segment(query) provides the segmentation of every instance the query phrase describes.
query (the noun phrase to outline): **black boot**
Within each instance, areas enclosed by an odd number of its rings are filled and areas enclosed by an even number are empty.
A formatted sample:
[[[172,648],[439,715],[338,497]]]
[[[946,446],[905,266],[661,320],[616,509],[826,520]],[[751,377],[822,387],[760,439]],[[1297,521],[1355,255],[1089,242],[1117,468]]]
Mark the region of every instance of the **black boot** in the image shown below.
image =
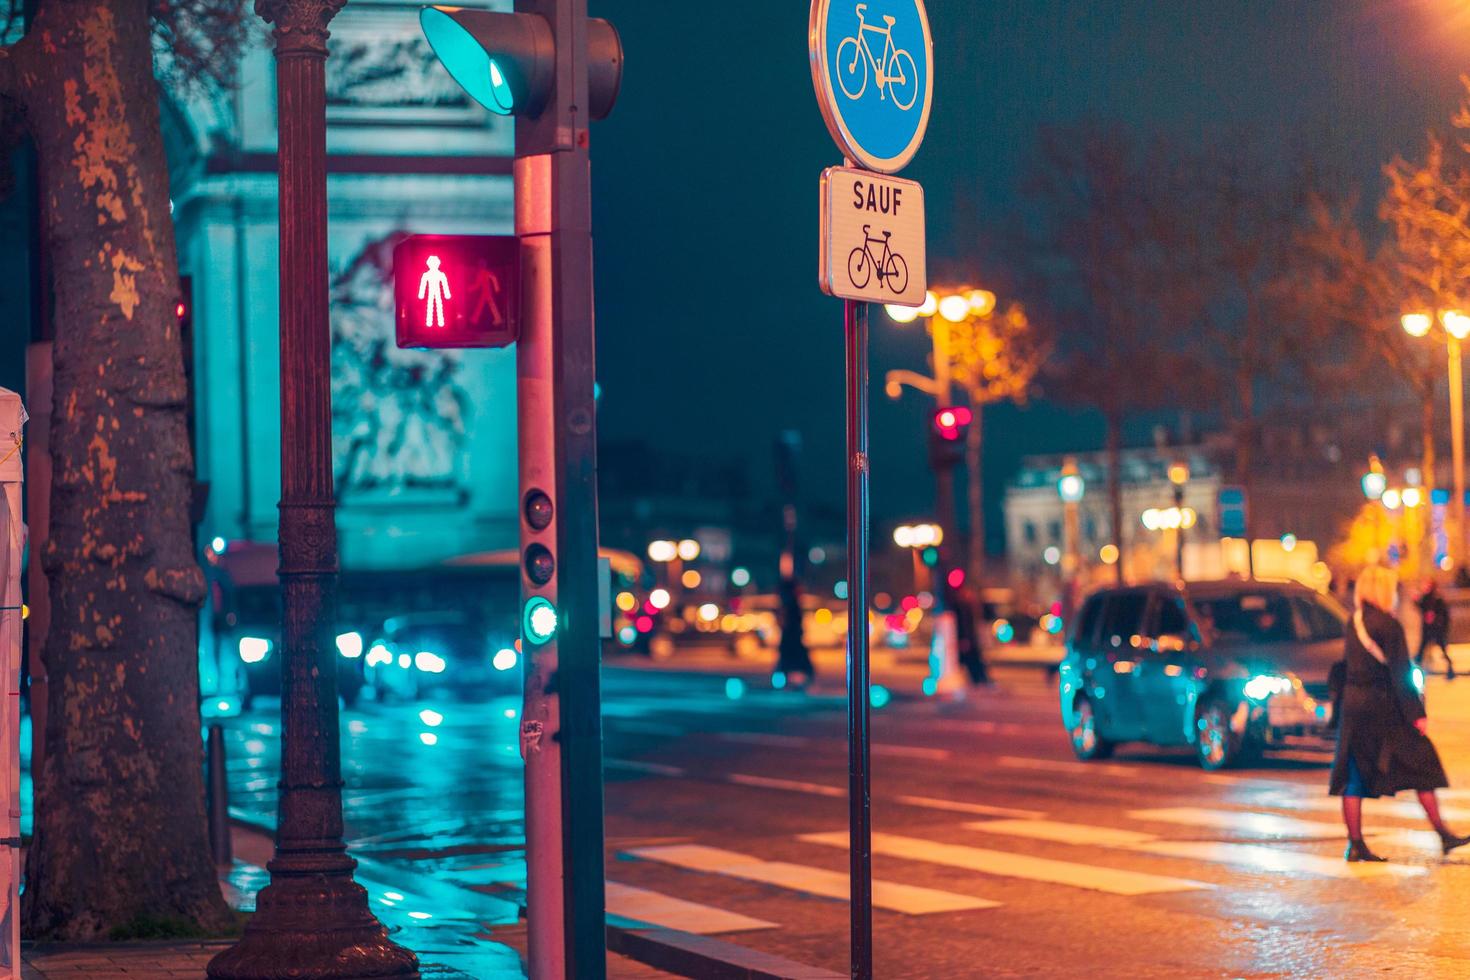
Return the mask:
[[[1456,836],[1447,832],[1441,832],[1442,849],[1444,854],[1448,854],[1455,849],[1470,843],[1470,836]]]
[[[1387,859],[1379,856],[1370,851],[1363,839],[1350,840],[1344,856],[1347,862],[1386,862]]]

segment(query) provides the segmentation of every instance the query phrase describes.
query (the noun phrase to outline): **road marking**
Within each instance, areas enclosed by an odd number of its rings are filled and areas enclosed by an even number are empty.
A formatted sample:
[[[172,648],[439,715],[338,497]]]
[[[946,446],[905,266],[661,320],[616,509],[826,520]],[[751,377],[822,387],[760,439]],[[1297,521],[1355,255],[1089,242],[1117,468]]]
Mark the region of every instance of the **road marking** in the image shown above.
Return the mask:
[[[811,740],[804,737],[764,733],[724,732],[716,736],[722,740],[745,743],[783,747],[806,747],[811,744]]]
[[[897,802],[914,806],[960,813],[1022,819],[1037,819],[1045,816],[1044,811],[1039,811],[971,803],[920,796],[908,795],[901,795],[895,798]]]
[[[749,855],[700,845],[669,845],[633,849],[623,853],[689,870],[718,874],[844,901],[850,898],[849,879],[845,873],[784,862],[763,860]],[[995,901],[899,883],[873,880],[873,906],[910,915],[999,907]]]
[[[1046,820],[999,820],[972,822],[963,825],[968,829],[1078,845],[1123,846],[1156,839],[1157,835],[1122,829]]]
[[[1254,803],[1283,809],[1325,812],[1340,812],[1341,804],[1340,798],[1324,795],[1319,788],[1305,787],[1311,792],[1288,795],[1275,795],[1254,800]],[[1422,808],[1417,801],[1388,799],[1369,799],[1365,801],[1365,811],[1370,821],[1374,817],[1392,817],[1423,822],[1425,818]],[[1441,806],[1441,815],[1447,821],[1470,823],[1470,807]]]
[[[610,758],[604,758],[604,769],[616,769],[677,778],[685,775],[685,770],[677,767],[648,762]]]
[[[716,736],[725,741],[782,747],[814,747],[831,750],[846,749],[846,742],[833,738],[815,738],[765,733],[725,732]],[[951,758],[951,751],[944,749],[874,743],[870,747],[871,754],[908,758],[915,758],[941,761]]]
[[[1076,762],[1023,757],[1001,756],[996,761],[1000,766],[1008,768],[1060,772],[1074,774],[1097,774],[1130,778],[1150,778],[1173,781],[1176,775],[1187,773],[1186,780],[1198,779],[1205,782],[1222,785],[1255,787],[1265,790],[1299,790],[1304,784],[1291,781],[1251,776],[1200,772],[1191,767],[1157,765],[1146,763],[1133,764]]]
[[[785,790],[827,797],[846,798],[847,792],[846,788],[828,786],[820,784],[753,775],[736,773],[725,776],[728,782],[737,784],[764,788]]]
[[[1298,872],[1340,879],[1392,876],[1404,877],[1424,874],[1426,868],[1390,863],[1347,863],[1340,857],[1328,857],[1281,848],[1249,844],[1158,840],[1130,846],[1128,850],[1170,857],[1235,865],[1271,872]]]
[[[1059,884],[1123,895],[1137,895],[1213,888],[1208,883],[951,844],[946,844],[892,834],[876,833],[872,835],[872,853],[977,871],[986,874]],[[799,840],[843,848],[848,847],[848,832],[801,834]]]
[[[1055,729],[1055,722],[1027,724],[1008,722],[984,721],[966,721],[954,719],[939,719],[929,723],[930,727],[983,734],[1019,734],[1040,728],[1047,729]]]
[[[643,734],[672,737],[679,737],[685,735],[685,730],[677,726],[641,721],[628,721],[618,718],[615,725],[609,726],[610,732],[614,734]]]
[[[607,912],[612,916],[628,919],[641,923],[702,935],[776,928],[778,924],[718,908],[687,901],[653,891],[608,881],[605,886]]]
[[[1136,777],[1141,773],[1129,767],[1115,764],[1070,762],[1024,757],[1001,756],[995,761],[1001,766],[1007,768],[1066,773],[1071,774],[1091,774]]]
[[[1323,839],[1344,837],[1344,831],[1340,826],[1319,821],[1300,819],[1271,813],[1224,810],[1194,807],[1174,807],[1129,811],[1129,818],[1144,821],[1169,823],[1204,829],[1217,829],[1270,837],[1290,837]]]
[[[950,759],[951,754],[950,750],[874,743],[870,747],[872,755],[884,755],[903,758],[925,759],[938,761]]]

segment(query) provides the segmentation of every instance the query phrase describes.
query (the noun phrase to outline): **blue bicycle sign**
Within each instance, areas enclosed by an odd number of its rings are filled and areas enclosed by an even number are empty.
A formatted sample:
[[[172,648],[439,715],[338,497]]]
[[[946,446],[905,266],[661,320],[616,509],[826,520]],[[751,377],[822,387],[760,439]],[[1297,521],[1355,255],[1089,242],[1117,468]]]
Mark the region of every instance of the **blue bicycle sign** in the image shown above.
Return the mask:
[[[812,0],[809,42],[814,84],[826,124],[839,148],[858,165],[890,174],[907,165],[922,141],[927,125],[933,92],[932,43],[923,0]]]
[[[860,100],[866,90],[871,69],[881,99],[891,97],[896,108],[907,111],[913,108],[918,94],[918,79],[917,68],[911,53],[895,46],[891,32],[896,19],[893,15],[883,15],[884,26],[879,28],[865,22],[864,17],[868,4],[856,4],[858,23],[857,33],[842,40],[837,47],[838,85],[849,100]],[[880,35],[883,39],[882,56],[874,57],[868,34]]]

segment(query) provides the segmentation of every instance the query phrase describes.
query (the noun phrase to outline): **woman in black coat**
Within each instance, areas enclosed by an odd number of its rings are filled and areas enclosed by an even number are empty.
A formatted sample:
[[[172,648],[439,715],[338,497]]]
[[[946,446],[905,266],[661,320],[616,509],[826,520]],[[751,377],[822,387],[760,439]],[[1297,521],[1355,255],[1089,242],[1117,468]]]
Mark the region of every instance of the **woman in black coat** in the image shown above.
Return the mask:
[[[1342,810],[1349,840],[1345,856],[1348,861],[1385,861],[1370,851],[1361,836],[1362,798],[1375,798],[1408,789],[1415,790],[1431,824],[1439,834],[1446,854],[1470,841],[1451,832],[1441,819],[1435,790],[1449,785],[1435,748],[1425,734],[1426,718],[1423,702],[1413,682],[1404,631],[1391,612],[1396,598],[1397,580],[1392,570],[1369,566],[1359,577],[1356,590],[1356,610],[1347,630],[1344,683],[1341,698],[1337,747],[1329,793],[1342,797]]]

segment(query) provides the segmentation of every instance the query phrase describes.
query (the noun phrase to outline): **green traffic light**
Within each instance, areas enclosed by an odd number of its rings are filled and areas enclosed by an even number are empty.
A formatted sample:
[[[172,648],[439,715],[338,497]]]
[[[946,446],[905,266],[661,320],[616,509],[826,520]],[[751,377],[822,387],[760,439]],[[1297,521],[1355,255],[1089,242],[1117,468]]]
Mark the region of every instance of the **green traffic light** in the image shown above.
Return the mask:
[[[421,28],[435,54],[454,79],[478,102],[492,113],[509,116],[514,110],[514,97],[502,69],[479,42],[453,17],[439,7],[424,7],[420,15]]]
[[[559,616],[553,604],[546,597],[536,596],[528,600],[523,610],[523,631],[528,641],[537,645],[546,643],[553,637],[559,625]]]

